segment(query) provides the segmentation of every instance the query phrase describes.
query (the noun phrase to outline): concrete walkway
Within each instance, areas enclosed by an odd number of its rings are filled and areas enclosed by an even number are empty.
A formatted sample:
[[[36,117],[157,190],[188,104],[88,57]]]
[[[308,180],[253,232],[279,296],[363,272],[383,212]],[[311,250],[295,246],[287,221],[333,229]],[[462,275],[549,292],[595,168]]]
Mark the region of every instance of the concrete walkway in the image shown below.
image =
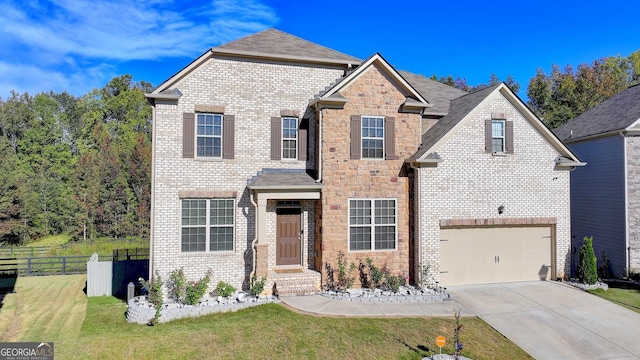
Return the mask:
[[[320,295],[309,295],[307,296],[295,296],[281,297],[282,303],[298,311],[311,314],[323,316],[362,317],[453,317],[454,310],[462,307],[458,302],[451,300],[428,303],[376,303],[352,302],[337,300],[333,300]],[[461,314],[464,316],[475,316],[474,314],[468,312]]]
[[[520,347],[537,359],[640,359],[640,314],[629,310],[570,286],[558,282],[528,282],[450,287],[448,291],[456,301],[463,305],[463,313],[474,313]]]

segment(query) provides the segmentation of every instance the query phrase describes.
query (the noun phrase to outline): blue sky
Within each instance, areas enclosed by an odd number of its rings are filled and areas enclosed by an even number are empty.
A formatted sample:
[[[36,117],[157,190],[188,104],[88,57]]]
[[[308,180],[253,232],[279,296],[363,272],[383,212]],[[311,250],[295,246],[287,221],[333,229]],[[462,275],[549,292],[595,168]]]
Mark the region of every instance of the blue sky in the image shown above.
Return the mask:
[[[158,85],[208,49],[249,34],[273,27],[311,41],[363,59],[379,51],[395,68],[429,76],[433,74],[465,78],[471,86],[486,82],[492,72],[504,80],[510,73],[521,85],[520,95],[525,98],[527,85],[539,67],[549,74],[552,64],[577,66],[610,55],[626,56],[640,48],[640,28],[637,17],[640,12],[640,0],[626,0],[594,3],[582,1],[545,0],[528,3],[516,1],[368,1],[216,0],[185,2],[166,0],[92,0],[22,1],[0,0],[0,98],[6,99],[12,90],[34,94],[50,90],[82,95],[95,88],[101,88],[114,76],[131,74],[137,82],[143,80]]]

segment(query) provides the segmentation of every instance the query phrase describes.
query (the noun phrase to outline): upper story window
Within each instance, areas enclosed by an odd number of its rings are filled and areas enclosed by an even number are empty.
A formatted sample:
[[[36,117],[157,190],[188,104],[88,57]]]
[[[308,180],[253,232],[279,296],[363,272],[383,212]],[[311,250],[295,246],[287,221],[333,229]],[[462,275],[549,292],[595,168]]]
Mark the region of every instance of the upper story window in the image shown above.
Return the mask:
[[[197,148],[196,153],[197,157],[206,157],[221,158],[222,144],[222,128],[223,116],[220,114],[215,114],[197,113]]]
[[[298,118],[288,118],[286,117],[282,119],[282,159],[297,159],[298,139]]]
[[[181,204],[181,252],[231,251],[233,250],[234,224],[234,199],[182,199]]]
[[[271,143],[270,141],[271,152],[270,156],[271,160],[290,160],[307,161],[307,147],[308,119],[302,119],[292,116],[284,116],[282,117],[271,117]]]
[[[390,116],[351,115],[350,134],[350,159],[378,159],[393,160],[397,159],[395,151],[395,118]]]
[[[492,128],[491,132],[492,134],[492,152],[497,153],[501,153],[506,152],[505,133],[505,120],[492,120],[492,125],[491,123]]]
[[[224,115],[214,112],[185,112],[183,115],[183,129],[182,158],[189,158],[214,159],[234,159],[235,137],[235,115]]]
[[[362,158],[367,159],[384,159],[384,117],[380,117],[362,116]]]
[[[507,114],[495,112],[491,114],[491,119],[485,119],[485,152],[499,155],[514,154],[514,132],[513,121],[507,119]]]

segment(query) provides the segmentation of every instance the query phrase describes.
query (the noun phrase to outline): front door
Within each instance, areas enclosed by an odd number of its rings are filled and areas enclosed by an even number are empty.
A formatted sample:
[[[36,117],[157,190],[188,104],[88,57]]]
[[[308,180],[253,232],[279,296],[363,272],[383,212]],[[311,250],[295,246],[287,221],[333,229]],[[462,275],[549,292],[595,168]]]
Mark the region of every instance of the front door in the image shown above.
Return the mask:
[[[280,211],[277,214],[276,257],[276,265],[301,265],[301,250],[300,227],[300,210],[295,211],[291,211],[296,209],[286,209],[290,211]]]

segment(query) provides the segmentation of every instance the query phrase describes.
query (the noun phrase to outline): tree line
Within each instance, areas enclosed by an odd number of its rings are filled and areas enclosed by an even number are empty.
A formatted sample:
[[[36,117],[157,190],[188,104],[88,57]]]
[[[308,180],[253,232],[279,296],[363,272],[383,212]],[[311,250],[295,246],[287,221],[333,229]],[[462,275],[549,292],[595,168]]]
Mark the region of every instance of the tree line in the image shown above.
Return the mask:
[[[150,82],[133,82],[130,74],[114,78],[105,86],[78,97],[66,93],[41,93],[34,96],[12,92],[6,100],[0,99],[0,244],[23,244],[47,235],[67,233],[76,239],[140,237],[149,238],[151,173],[151,108],[143,94],[153,91]],[[547,75],[540,68],[529,82],[527,106],[551,128],[558,127],[615,94],[640,81],[640,49],[627,57],[613,56],[577,66],[576,72],[569,64],[562,70],[555,64]],[[502,81],[492,73],[487,83],[469,87],[465,79],[432,75],[433,79],[466,91],[474,91],[496,84]],[[504,82],[517,93],[521,85],[509,75]]]
[[[589,64],[585,63],[578,66],[575,72],[571,65],[566,65],[562,71],[559,65],[553,63],[550,75],[546,74],[540,67],[537,71],[536,75],[530,79],[527,89],[527,105],[547,126],[553,129],[560,126],[597,105],[603,101],[633,85],[640,83],[640,49],[625,57],[619,56],[611,56],[595,60]],[[470,92],[482,89],[497,84],[502,81],[497,75],[491,74],[488,82],[473,86],[468,85],[466,79],[459,77],[455,79],[451,76],[441,77],[434,75],[430,79]],[[515,93],[519,92],[520,84],[509,74],[504,81]]]
[[[148,238],[150,217],[151,127],[151,109],[143,93],[152,91],[151,83],[133,81],[129,74],[111,80],[104,88],[91,91],[83,96],[76,97],[67,93],[41,93],[34,96],[12,92],[6,100],[0,99],[0,214],[0,243],[21,244],[52,234],[68,233],[77,239],[89,239],[99,237],[121,238],[131,236]]]

